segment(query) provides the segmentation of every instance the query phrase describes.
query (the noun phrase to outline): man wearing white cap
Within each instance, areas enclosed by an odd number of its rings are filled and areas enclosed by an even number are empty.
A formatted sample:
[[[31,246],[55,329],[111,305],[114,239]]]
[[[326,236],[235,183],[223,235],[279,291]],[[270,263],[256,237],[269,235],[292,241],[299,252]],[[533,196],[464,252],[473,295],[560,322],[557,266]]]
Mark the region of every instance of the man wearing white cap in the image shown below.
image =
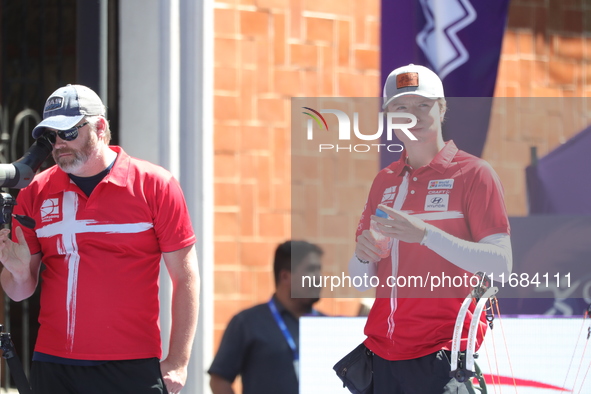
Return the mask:
[[[349,264],[351,275],[377,275],[383,284],[388,277],[402,278],[425,277],[428,272],[456,277],[481,271],[496,276],[503,274],[507,278],[512,266],[509,227],[501,185],[496,174],[485,161],[459,150],[452,141],[443,142],[442,127],[446,106],[442,82],[434,72],[425,67],[411,64],[392,71],[385,84],[383,108],[390,112],[402,112],[415,115],[417,122],[409,131],[417,140],[396,129],[396,135],[404,144],[405,149],[400,159],[379,172],[374,181],[357,229],[355,254]],[[463,298],[471,290],[467,286],[430,293],[429,289],[386,286],[377,288],[377,295],[364,330],[367,337],[364,343],[373,353],[373,392],[377,394],[413,393],[468,393],[472,388],[450,377],[450,352],[455,320]],[[370,222],[383,234],[392,239],[386,251],[380,250],[370,228]],[[462,335],[462,352],[466,347],[466,340],[470,318],[468,314]],[[486,325],[481,318],[482,329],[477,339],[480,346]],[[388,214],[387,218],[375,216],[378,209]]]
[[[30,378],[34,393],[178,393],[185,383],[190,352],[197,322],[199,283],[194,231],[180,186],[168,171],[150,163],[130,157],[119,146],[109,146],[111,136],[104,105],[96,93],[82,85],[68,85],[55,91],[46,102],[43,121],[33,129],[33,138],[45,137],[52,143],[55,166],[37,175],[29,186],[20,191],[15,212],[33,218],[37,224],[32,230],[13,222],[15,243],[8,236],[8,230],[0,230],[0,257],[3,267],[0,279],[4,291],[16,302],[33,295],[41,274],[41,295],[40,324]],[[162,256],[173,283],[172,326],[168,356],[160,363],[161,346],[159,322],[158,280]]]

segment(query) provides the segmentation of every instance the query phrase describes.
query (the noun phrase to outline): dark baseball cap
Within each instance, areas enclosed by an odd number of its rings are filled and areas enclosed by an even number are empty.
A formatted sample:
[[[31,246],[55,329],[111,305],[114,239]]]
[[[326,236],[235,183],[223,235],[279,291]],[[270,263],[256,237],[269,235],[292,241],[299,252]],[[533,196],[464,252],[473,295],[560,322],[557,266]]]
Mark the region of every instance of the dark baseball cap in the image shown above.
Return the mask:
[[[47,100],[44,108],[43,119],[33,130],[32,134],[35,139],[39,138],[43,133],[45,128],[50,128],[58,130],[66,130],[75,126],[86,116],[92,116],[96,115],[105,116],[105,107],[99,96],[91,89],[82,85],[69,85],[57,89]]]

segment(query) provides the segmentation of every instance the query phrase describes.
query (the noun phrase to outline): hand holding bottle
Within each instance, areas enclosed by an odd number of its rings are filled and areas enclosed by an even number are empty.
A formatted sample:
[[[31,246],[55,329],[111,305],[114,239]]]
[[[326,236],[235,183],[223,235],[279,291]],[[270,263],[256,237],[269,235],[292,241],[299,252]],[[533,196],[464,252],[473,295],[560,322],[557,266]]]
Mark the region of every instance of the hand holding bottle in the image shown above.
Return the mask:
[[[420,243],[425,236],[427,224],[422,220],[409,214],[389,207],[384,205],[379,205],[379,210],[383,210],[387,215],[387,219],[376,215],[371,218],[372,222],[381,233],[391,239],[397,239],[400,241],[410,243]]]
[[[376,221],[372,219],[370,223],[370,233],[375,241],[375,245],[379,250],[378,256],[381,258],[384,258],[390,255],[392,244],[392,239],[386,235],[379,229]],[[376,209],[376,216],[382,218],[389,218],[388,214],[386,214],[382,209]]]

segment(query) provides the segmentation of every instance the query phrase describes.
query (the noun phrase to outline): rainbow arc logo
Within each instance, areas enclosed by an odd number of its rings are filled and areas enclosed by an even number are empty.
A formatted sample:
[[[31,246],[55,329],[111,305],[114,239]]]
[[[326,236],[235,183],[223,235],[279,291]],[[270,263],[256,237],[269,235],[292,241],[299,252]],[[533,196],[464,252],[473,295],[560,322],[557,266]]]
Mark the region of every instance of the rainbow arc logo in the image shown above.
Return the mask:
[[[326,121],[324,117],[317,111],[309,107],[301,107],[303,108],[310,111],[314,113],[315,114],[312,114],[308,112],[303,112],[303,114],[305,114],[309,116],[313,119],[314,119],[321,129],[323,128],[323,124],[324,124],[324,128],[328,131],[328,126]]]

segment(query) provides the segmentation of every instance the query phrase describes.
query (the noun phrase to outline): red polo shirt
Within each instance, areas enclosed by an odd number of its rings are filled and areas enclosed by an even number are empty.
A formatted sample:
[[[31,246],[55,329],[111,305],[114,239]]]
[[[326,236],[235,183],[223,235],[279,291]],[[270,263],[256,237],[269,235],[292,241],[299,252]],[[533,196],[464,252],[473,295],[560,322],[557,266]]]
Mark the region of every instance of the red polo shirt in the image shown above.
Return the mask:
[[[46,268],[42,271],[40,322],[36,351],[60,357],[88,360],[111,360],[161,357],[159,322],[158,282],[162,252],[172,252],[194,244],[195,238],[183,195],[178,183],[169,172],[158,166],[130,157],[120,147],[110,147],[119,154],[111,171],[96,187],[88,198],[61,169],[55,166],[37,175],[29,186],[20,191],[14,212],[32,217],[37,222],[34,230],[23,228],[31,253],[42,253],[42,261]]]
[[[500,233],[509,233],[509,224],[504,203],[502,187],[494,170],[483,160],[459,150],[452,141],[448,141],[428,166],[415,169],[406,164],[406,151],[399,161],[393,163],[378,173],[372,185],[369,196],[357,229],[356,237],[370,225],[370,216],[375,213],[378,204],[384,204],[398,210],[414,215],[446,232],[465,240],[476,242],[489,235]],[[389,275],[405,281],[404,286],[391,287],[387,285],[377,288],[377,298],[370,312],[365,329],[367,347],[381,357],[390,360],[401,360],[421,357],[442,349],[451,349],[452,336],[456,317],[463,299],[470,291],[471,285],[463,286],[458,279],[470,274],[451,263],[426,247],[416,243],[407,243],[394,240],[391,255],[378,262],[378,274],[381,284],[385,284]],[[432,289],[433,275],[442,278],[449,277],[451,285]],[[462,347],[465,351],[471,312],[465,319]],[[482,317],[477,346],[481,344],[486,325]],[[412,277],[423,278],[414,283]]]

